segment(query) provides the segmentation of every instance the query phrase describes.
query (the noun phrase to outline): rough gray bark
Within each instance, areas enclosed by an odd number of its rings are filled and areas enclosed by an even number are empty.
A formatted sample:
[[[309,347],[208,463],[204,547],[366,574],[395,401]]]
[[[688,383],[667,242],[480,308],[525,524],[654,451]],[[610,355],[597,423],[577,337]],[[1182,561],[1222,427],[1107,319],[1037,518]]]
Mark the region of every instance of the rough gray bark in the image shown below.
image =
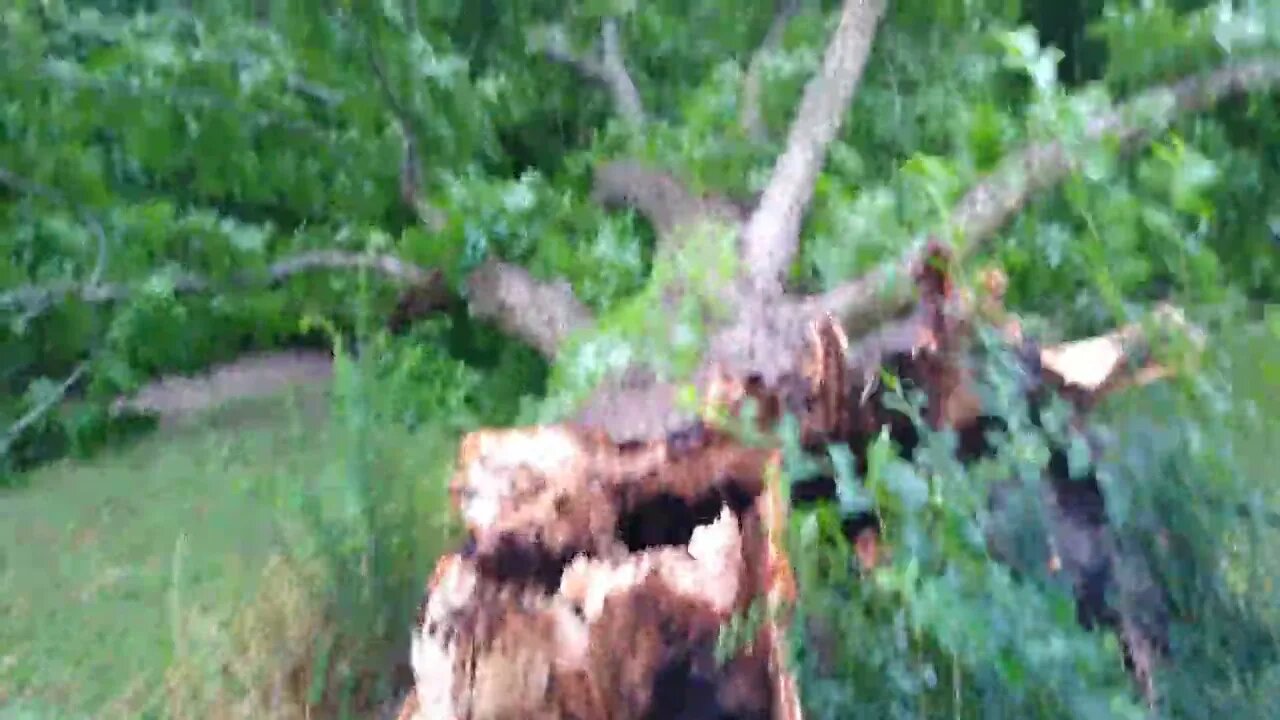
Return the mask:
[[[467,280],[467,297],[472,315],[495,321],[504,331],[532,345],[546,357],[553,358],[568,335],[592,324],[591,312],[578,301],[567,282],[550,283],[537,280],[526,270],[517,265],[489,261],[471,273]]]
[[[837,136],[869,56],[879,22],[885,10],[885,0],[845,0],[838,25],[825,53],[821,69],[807,84],[795,119],[790,127],[786,149],[778,159],[760,202],[744,230],[742,244],[744,262],[749,279],[758,292],[774,295],[782,294],[784,276],[799,246],[799,232],[830,142]]]
[[[651,224],[658,238],[659,246],[676,250],[695,225],[711,220],[739,224],[744,218],[744,208],[727,198],[717,195],[698,195],[689,190],[686,185],[673,175],[638,162],[625,160],[605,163],[596,168],[593,183],[592,198],[606,208],[628,207],[636,210]]]

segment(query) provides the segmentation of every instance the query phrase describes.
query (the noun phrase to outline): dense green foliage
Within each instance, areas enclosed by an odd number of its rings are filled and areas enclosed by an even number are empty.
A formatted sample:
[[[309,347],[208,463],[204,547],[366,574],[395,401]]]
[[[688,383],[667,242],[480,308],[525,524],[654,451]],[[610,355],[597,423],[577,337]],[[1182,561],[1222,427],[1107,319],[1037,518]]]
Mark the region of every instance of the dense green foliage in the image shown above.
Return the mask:
[[[700,188],[743,199],[760,190],[832,26],[834,1],[804,1],[763,70],[766,141],[753,140],[739,125],[742,76],[774,13],[773,2],[517,2],[433,0],[9,0],[0,18],[0,418],[7,424],[50,402],[56,408],[14,436],[0,435],[0,485],[27,477],[15,472],[68,452],[86,454],[122,432],[108,402],[160,373],[193,371],[247,349],[356,340],[360,352],[340,369],[347,503],[336,520],[307,502],[307,483],[290,478],[282,491],[330,577],[321,596],[332,614],[354,620],[329,639],[360,646],[351,627],[372,627],[377,641],[350,651],[373,667],[420,577],[409,566],[412,521],[374,503],[381,428],[501,423],[556,417],[609,366],[654,353],[645,343],[662,283],[724,268],[716,242],[669,266],[652,262],[653,232],[635,214],[603,211],[590,200],[591,169],[602,159],[644,158]],[[1087,121],[1140,89],[1280,49],[1280,5],[1259,1],[894,0],[842,135],[829,151],[792,279],[800,288],[827,289],[897,254],[917,232],[943,227],[951,203],[1003,157],[1028,143],[1058,138],[1081,157],[1081,172],[1032,202],[983,257],[1007,269],[1010,305],[1049,338],[1099,331],[1129,319],[1143,303],[1168,297],[1224,338],[1242,337],[1280,286],[1280,99],[1262,94],[1232,99],[1208,113],[1183,118],[1136,157],[1079,138]],[[969,540],[987,469],[967,472],[941,459],[904,466],[885,452],[864,480],[894,524],[889,539],[908,549],[876,583],[857,583],[835,525],[839,507],[796,515],[806,608],[843,640],[833,672],[804,665],[806,703],[814,716],[1127,717],[1136,707],[1110,637],[1077,628],[1061,589],[1017,579]],[[1125,538],[1149,538],[1153,518],[1176,518],[1187,545],[1171,556],[1145,551],[1179,589],[1178,669],[1162,682],[1176,717],[1220,712],[1260,718],[1279,695],[1268,530],[1248,509],[1274,502],[1264,451],[1271,427],[1248,419],[1248,400],[1277,391],[1268,340],[1252,337],[1235,346],[1259,364],[1241,376],[1215,359],[1190,381],[1140,395],[1113,414],[1122,442],[1104,470]],[[460,311],[425,319],[400,338],[378,331],[394,289],[372,273],[316,271],[266,283],[278,260],[315,249],[388,252],[443,273],[460,292],[466,273],[490,256],[520,263],[542,278],[564,278],[603,322],[549,368],[534,352]],[[641,131],[621,122],[606,93],[542,51],[559,38],[587,53],[603,16],[620,18],[627,64],[652,117]],[[1042,437],[1017,431],[999,462],[1044,463]],[[418,171],[417,201],[445,219],[433,227],[400,199],[404,163]],[[697,351],[698,327],[690,327],[691,345],[664,349],[655,360],[675,375]],[[110,286],[120,299],[87,303],[77,290]],[[71,402],[54,403],[69,376]]]
[[[628,215],[603,213],[586,198],[593,161],[626,154],[652,160],[700,187],[744,197],[759,188],[830,25],[816,6],[798,14],[765,69],[764,116],[776,140],[753,144],[738,127],[737,96],[745,63],[772,11],[754,3],[741,22],[717,24],[672,2],[625,13],[628,62],[657,120],[637,136],[610,119],[608,97],[535,51],[553,23],[585,48],[603,7],[583,6],[566,19],[558,8],[531,4],[516,10],[459,3],[355,4],[328,12],[303,1],[246,4],[212,1],[136,14],[90,4],[21,2],[4,15],[5,94],[0,165],[5,170],[3,285],[112,282],[132,288],[130,299],[105,308],[77,302],[6,303],[4,370],[9,417],[40,401],[86,356],[92,364],[80,389],[90,398],[105,399],[163,371],[189,371],[247,348],[298,340],[302,316],[319,313],[350,326],[351,274],[317,273],[292,278],[272,292],[235,287],[281,258],[308,248],[391,249],[406,259],[445,270],[454,282],[491,253],[526,265],[541,277],[564,277],[592,308],[607,309],[641,287],[647,271],[646,228]],[[1054,37],[1086,35],[1100,81],[1072,92],[1057,82],[1055,58],[1019,20],[1039,18],[1035,3],[895,3],[845,131],[820,181],[796,280],[813,287],[829,286],[894,253],[910,235],[939,221],[951,201],[999,158],[1027,141],[1066,135],[1115,96],[1275,45],[1274,10],[1118,5],[1047,28]],[[1277,293],[1274,263],[1276,157],[1258,145],[1275,128],[1276,103],[1258,98],[1233,102],[1210,118],[1188,118],[1135,164],[1102,149],[1091,150],[1086,173],[1029,210],[997,251],[1012,275],[1014,305],[1032,311],[1054,310],[1059,328],[1072,332],[1113,323],[1122,302],[1172,292],[1221,303],[1231,290],[1266,299]],[[94,443],[102,433],[101,403],[90,402],[21,436],[6,457],[25,462]],[[422,196],[448,218],[437,232],[418,224],[397,193],[405,129],[414,140]],[[470,360],[519,351],[492,344],[475,353],[464,331],[450,352]],[[175,299],[174,285],[192,273],[220,291]]]
[[[799,559],[800,621],[818,630],[819,642],[801,641],[795,647],[809,712],[820,719],[866,715],[878,717],[1147,717],[1125,674],[1115,636],[1079,629],[1070,590],[1045,572],[1046,518],[1034,509],[1049,448],[1071,448],[1069,434],[1029,426],[1025,405],[998,372],[989,376],[987,389],[1015,424],[997,440],[997,456],[967,470],[954,461],[955,433],[927,433],[913,463],[897,458],[886,435],[871,448],[866,476],[858,479],[846,454],[831,450],[840,484],[840,502],[794,512],[791,556]],[[1114,436],[1096,468],[1120,542],[1148,564],[1169,590],[1173,618],[1170,668],[1157,683],[1167,717],[1199,717],[1216,712],[1266,718],[1276,697],[1280,639],[1273,579],[1280,568],[1268,551],[1278,538],[1273,512],[1277,489],[1260,467],[1279,432],[1274,402],[1280,337],[1274,330],[1247,333],[1219,351],[1195,388],[1156,387],[1113,404],[1105,413]],[[989,483],[1013,477],[1028,502],[1016,517],[1017,554],[1025,554],[1015,571],[991,562],[982,534]],[[904,557],[868,575],[849,559],[853,551],[840,529],[841,518],[871,504],[883,512],[882,532]],[[818,467],[812,458],[793,452],[788,461],[788,480],[804,479]],[[1090,468],[1086,453],[1076,461],[1078,477]],[[1261,397],[1268,415],[1258,416],[1252,399]],[[1239,385],[1224,392],[1229,377]]]

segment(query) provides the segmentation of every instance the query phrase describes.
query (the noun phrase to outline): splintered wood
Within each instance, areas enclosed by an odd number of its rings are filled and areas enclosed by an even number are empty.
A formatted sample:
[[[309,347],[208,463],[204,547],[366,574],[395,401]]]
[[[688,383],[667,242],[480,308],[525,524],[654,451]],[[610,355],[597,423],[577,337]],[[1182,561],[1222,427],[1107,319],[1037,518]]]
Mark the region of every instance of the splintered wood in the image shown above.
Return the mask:
[[[691,717],[784,717],[771,709],[779,677],[769,639],[721,666],[713,655],[720,626],[768,590],[781,556],[766,552],[761,507],[771,495],[763,487],[764,469],[775,453],[737,446],[709,432],[681,454],[668,443],[628,450],[560,426],[479,433],[468,438],[454,490],[474,541],[463,554],[446,557],[437,568],[414,641],[413,662],[417,676],[417,719],[677,717],[693,708],[706,708]]]
[[[769,428],[787,412],[795,414],[806,447],[842,441],[859,457],[881,427],[903,425],[878,402],[882,368],[926,391],[928,423],[964,430],[978,424],[981,413],[968,360],[971,316],[940,273],[920,273],[921,299],[914,312],[851,344],[835,322],[823,316],[810,323],[808,349],[793,361],[792,370],[763,381],[708,364],[700,419],[657,440],[619,442],[598,429],[572,424],[474,432],[464,439],[451,491],[470,538],[461,552],[442,558],[435,569],[413,638],[412,661],[417,685],[401,716],[415,720],[718,718],[800,720],[801,710],[796,681],[785,662],[784,646],[796,590],[785,543],[789,508],[798,498],[781,496],[781,451],[745,444],[716,422],[753,401],[761,428]],[[1035,348],[1005,329],[1043,385],[1089,406],[1102,392],[1161,375],[1159,366],[1127,367],[1137,329],[1127,328],[1102,338],[1050,348]],[[722,627],[757,603],[767,610],[753,637],[724,661],[715,654]],[[863,527],[855,540],[864,567],[884,561],[874,533]],[[1088,543],[1102,531],[1089,525]],[[1074,529],[1064,510],[1063,531]]]

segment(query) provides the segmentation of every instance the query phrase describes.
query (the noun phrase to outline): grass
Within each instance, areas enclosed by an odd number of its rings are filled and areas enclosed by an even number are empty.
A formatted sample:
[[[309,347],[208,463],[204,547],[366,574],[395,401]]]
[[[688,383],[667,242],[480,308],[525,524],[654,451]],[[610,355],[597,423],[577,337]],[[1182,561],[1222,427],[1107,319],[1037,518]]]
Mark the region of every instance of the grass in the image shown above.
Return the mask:
[[[346,501],[341,436],[345,426],[332,420],[323,391],[311,387],[280,397],[242,401],[211,412],[199,422],[164,428],[130,446],[109,451],[90,461],[63,461],[35,471],[27,487],[0,496],[0,718],[134,717],[164,715],[166,676],[174,664],[192,618],[200,618],[221,637],[252,608],[269,562],[278,557],[297,557],[296,537],[284,537],[286,495],[295,491],[314,493],[325,507],[339,507]],[[442,505],[441,484],[422,482],[424,472],[439,467],[447,436],[418,433],[381,446],[397,450],[377,466],[379,483],[428,489],[431,495],[415,494],[425,502]],[[430,570],[431,546],[411,555],[420,579]],[[227,657],[201,659],[216,670]],[[196,642],[195,652],[215,651]]]

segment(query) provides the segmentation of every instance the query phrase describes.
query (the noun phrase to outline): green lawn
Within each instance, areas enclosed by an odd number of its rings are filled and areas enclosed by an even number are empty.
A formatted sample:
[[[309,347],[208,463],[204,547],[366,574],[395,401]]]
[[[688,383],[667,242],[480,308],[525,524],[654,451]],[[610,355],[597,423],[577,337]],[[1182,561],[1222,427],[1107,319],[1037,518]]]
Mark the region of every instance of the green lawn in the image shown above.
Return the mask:
[[[34,472],[28,487],[0,494],[0,718],[106,717],[123,711],[123,698],[132,709],[159,701],[163,673],[174,653],[173,589],[180,578],[181,605],[222,619],[249,599],[267,556],[281,541],[273,536],[272,480],[302,477],[326,496],[341,485],[330,481],[340,466],[323,392],[308,388],[283,397],[246,401],[212,412],[200,422],[165,428],[129,446],[105,453],[92,461],[62,461]],[[420,474],[424,457],[405,459],[399,469]],[[409,449],[440,450],[437,443],[404,443]]]

